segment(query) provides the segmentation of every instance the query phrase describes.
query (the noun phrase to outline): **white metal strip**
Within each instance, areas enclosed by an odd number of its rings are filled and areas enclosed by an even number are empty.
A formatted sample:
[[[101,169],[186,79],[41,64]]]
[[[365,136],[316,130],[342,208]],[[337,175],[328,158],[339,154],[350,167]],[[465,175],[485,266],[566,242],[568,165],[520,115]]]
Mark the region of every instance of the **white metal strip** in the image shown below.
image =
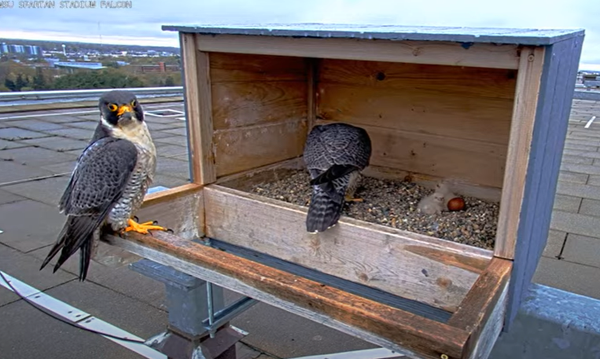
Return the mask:
[[[87,110],[86,111],[82,111],[60,112],[54,112],[42,114],[36,114],[22,115],[14,116],[0,117],[0,120],[9,120],[23,118],[45,117],[63,115],[84,114],[98,113],[98,110]]]
[[[44,293],[33,287],[9,275],[4,272],[0,271],[17,291],[28,300],[41,307],[83,327],[119,337],[137,340],[145,340],[87,313]],[[124,341],[104,336],[106,338],[116,343],[149,359],[167,359],[167,356],[143,344]],[[0,276],[0,285],[11,291],[13,291],[8,284]]]
[[[165,108],[167,109],[152,109],[148,111],[145,111],[145,115],[154,116],[152,117],[170,118],[180,116],[186,114],[183,112],[178,110],[174,110],[170,108]],[[159,111],[165,112],[169,112],[170,114],[165,115],[156,113],[154,113]]]
[[[596,118],[596,116],[593,116],[586,124],[584,128],[587,128],[585,129],[589,128]]]
[[[95,317],[90,317],[90,318],[77,324],[83,327],[94,330],[125,338],[143,340],[143,339]],[[167,359],[167,356],[144,344],[140,344],[131,342],[123,341],[108,337],[104,337],[122,346],[147,358],[154,359]]]
[[[386,349],[382,348],[362,350],[319,355],[300,357],[292,358],[295,359],[384,359],[401,358],[405,358],[406,356],[402,354]]]

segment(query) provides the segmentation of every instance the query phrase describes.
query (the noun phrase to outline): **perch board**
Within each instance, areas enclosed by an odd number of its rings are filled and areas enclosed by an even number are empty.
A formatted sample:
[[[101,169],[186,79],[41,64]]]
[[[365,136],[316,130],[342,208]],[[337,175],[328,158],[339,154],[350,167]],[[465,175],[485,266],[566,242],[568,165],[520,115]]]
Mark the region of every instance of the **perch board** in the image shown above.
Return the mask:
[[[437,246],[428,238],[406,233],[397,233],[373,226],[372,232],[388,242],[398,256],[405,256],[396,264],[407,269],[410,265],[401,263],[403,259],[416,261],[419,268],[434,268],[441,265],[450,271],[438,277],[438,283],[415,283],[408,279],[401,283],[408,298],[420,285],[439,286],[448,294],[439,297],[442,302],[436,303],[434,291],[419,292],[420,299],[444,308],[452,314],[446,323],[425,318],[402,309],[387,305],[275,268],[178,236],[158,232],[150,236],[131,234],[125,239],[111,236],[107,238],[112,244],[149,259],[308,318],[388,348],[405,353],[414,358],[438,358],[442,355],[452,358],[471,358],[490,350],[501,328],[507,286],[512,263],[507,260],[492,257],[484,251],[469,248],[472,252],[461,251],[461,245],[449,246]],[[224,215],[223,206],[235,202],[242,207],[257,201],[252,195],[215,184],[204,187],[191,184],[147,196],[140,218],[159,213],[161,223],[192,238],[202,234],[203,224],[211,234],[209,222],[214,221],[219,229],[220,217]],[[304,210],[259,201],[266,213],[273,215],[277,212],[291,220],[291,231],[302,219]],[[460,278],[457,272],[472,273],[472,282],[466,292],[452,289],[455,285],[452,281]],[[346,218],[339,225],[344,235],[357,236],[352,232],[368,230]],[[344,251],[348,246],[338,241],[331,251]],[[236,235],[221,233],[221,237],[228,242],[234,242]],[[253,219],[242,216],[240,226]],[[449,300],[456,301],[456,305],[445,305]],[[485,346],[485,339],[489,337],[490,345]],[[382,277],[382,281],[394,279]]]

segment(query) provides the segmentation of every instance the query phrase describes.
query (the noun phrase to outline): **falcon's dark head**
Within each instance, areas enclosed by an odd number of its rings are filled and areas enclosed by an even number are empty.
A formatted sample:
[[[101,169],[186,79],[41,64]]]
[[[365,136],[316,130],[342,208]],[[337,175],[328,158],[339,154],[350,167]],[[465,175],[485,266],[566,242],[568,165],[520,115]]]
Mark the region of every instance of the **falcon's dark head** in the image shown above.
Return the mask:
[[[132,121],[137,121],[142,122],[144,118],[142,107],[133,93],[128,91],[120,90],[113,90],[102,95],[99,101],[99,108],[106,123],[114,127],[120,127],[126,125]]]

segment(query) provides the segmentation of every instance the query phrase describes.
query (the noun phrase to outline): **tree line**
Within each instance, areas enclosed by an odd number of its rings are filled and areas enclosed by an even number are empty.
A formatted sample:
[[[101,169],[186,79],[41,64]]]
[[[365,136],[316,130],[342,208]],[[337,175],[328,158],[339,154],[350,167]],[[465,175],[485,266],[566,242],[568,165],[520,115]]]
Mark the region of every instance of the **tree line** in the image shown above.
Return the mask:
[[[181,85],[181,74],[177,72],[175,73],[153,73],[134,75],[121,68],[109,68],[98,70],[80,70],[74,73],[66,74],[56,74],[56,72],[38,67],[32,71],[18,71],[21,69],[14,69],[8,71],[4,71],[4,76],[0,73],[0,91],[17,91],[50,90],[87,89],[116,88],[148,87],[175,86]]]

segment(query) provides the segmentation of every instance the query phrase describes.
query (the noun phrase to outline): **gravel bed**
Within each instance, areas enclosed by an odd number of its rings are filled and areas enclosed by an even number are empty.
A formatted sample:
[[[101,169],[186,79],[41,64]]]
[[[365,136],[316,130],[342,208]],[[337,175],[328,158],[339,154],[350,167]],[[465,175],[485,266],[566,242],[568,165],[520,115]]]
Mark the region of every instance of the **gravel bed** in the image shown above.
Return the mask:
[[[430,215],[417,212],[417,204],[422,198],[434,192],[433,190],[413,183],[396,180],[381,180],[363,176],[359,187],[356,192],[355,197],[362,198],[364,202],[353,202],[345,204],[343,214],[353,218],[456,242],[487,249],[493,249],[497,226],[499,208],[499,204],[485,201],[471,197],[463,197],[466,205],[464,210]],[[311,189],[309,183],[310,177],[305,171],[299,170],[287,178],[269,183],[262,183],[253,187],[251,192],[263,196],[303,206],[308,206],[311,195]]]

